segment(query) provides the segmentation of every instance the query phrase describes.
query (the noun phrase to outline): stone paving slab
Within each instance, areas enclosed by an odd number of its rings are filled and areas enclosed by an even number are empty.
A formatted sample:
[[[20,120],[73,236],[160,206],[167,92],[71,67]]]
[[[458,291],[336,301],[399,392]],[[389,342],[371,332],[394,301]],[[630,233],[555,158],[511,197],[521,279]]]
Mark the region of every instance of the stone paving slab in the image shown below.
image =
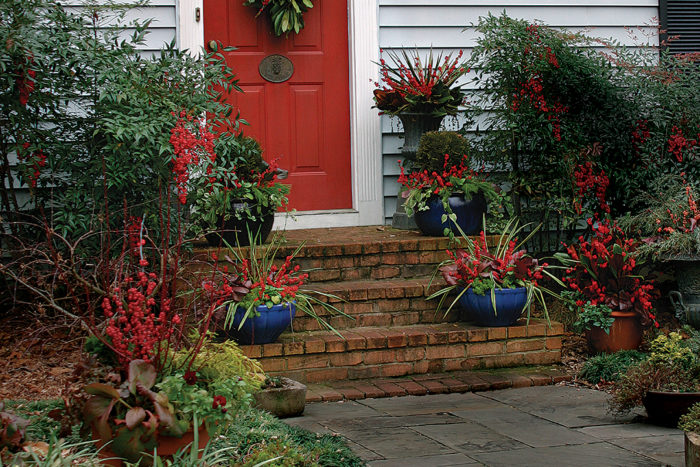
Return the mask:
[[[289,424],[306,427],[315,431],[336,433],[346,438],[351,448],[371,466],[418,466],[423,467],[457,465],[580,466],[683,466],[683,437],[681,431],[647,424],[637,415],[615,419],[607,413],[607,394],[595,390],[559,385],[555,386],[511,389],[479,393],[444,394],[308,404],[305,416],[286,420]]]

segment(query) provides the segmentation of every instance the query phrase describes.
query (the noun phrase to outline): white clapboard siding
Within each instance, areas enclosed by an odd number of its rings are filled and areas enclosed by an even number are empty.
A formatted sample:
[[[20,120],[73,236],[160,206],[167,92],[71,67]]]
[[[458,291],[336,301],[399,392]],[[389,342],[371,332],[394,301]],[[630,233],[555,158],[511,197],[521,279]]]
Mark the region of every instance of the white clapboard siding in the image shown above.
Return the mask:
[[[474,26],[480,18],[490,13],[497,15],[505,11],[510,17],[540,22],[552,27],[565,29],[574,32],[583,32],[590,36],[614,40],[629,47],[642,47],[646,45],[658,45],[658,0],[378,0],[379,10],[379,43],[383,50],[399,51],[403,48],[418,48],[421,57],[425,57],[432,48],[434,54],[448,54],[463,50],[465,58],[469,56],[478,38]],[[382,116],[382,139],[384,180],[385,214],[388,223],[393,215],[396,202],[398,168],[397,161],[401,159],[400,152],[402,144],[400,120]],[[442,126],[446,129],[459,129],[463,121],[449,120]],[[478,93],[471,81],[473,71],[466,79],[465,89]]]

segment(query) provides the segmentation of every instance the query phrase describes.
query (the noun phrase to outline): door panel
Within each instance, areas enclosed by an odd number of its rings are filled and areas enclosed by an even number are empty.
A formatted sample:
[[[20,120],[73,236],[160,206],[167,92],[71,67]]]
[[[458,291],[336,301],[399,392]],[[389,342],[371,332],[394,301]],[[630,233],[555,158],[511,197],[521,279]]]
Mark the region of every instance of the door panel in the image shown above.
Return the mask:
[[[290,207],[301,211],[351,208],[350,132],[349,127],[349,77],[347,31],[347,0],[320,1],[304,14],[305,28],[297,35],[293,33],[278,38],[272,33],[268,18],[264,14],[255,19],[255,9],[242,6],[242,0],[204,0],[204,24],[205,44],[214,39],[228,46],[238,47],[236,51],[225,54],[227,61],[240,80],[239,84],[245,93],[232,96],[232,102],[240,111],[241,117],[250,123],[250,127],[243,127],[244,134],[255,137],[260,142],[267,160],[278,158],[281,167],[290,171],[289,179],[284,182],[291,185]],[[271,54],[283,55],[291,60],[294,70],[290,79],[281,83],[271,83],[260,77],[259,66],[262,59]]]

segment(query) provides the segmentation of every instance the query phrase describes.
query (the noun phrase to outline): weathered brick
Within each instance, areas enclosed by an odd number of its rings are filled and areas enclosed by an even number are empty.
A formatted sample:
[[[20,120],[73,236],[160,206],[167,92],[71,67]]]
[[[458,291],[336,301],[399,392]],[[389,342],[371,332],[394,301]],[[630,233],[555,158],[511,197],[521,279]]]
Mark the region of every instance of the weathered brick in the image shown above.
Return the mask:
[[[347,314],[351,315],[364,314],[369,314],[373,312],[373,304],[369,302],[351,302],[342,304],[342,311]]]
[[[444,371],[444,370],[443,359],[431,360],[426,359],[428,363],[428,373],[440,373]]]
[[[318,393],[323,401],[329,402],[333,402],[343,400],[343,397],[341,393],[335,390],[328,388],[322,388],[324,389],[319,389]]]
[[[527,328],[527,333],[528,337],[537,337],[546,335],[546,324],[540,323],[531,323]]]
[[[383,391],[372,384],[366,383],[355,383],[354,386],[355,388],[363,393],[366,398],[371,398],[384,397],[385,393]]]
[[[412,373],[412,363],[396,363],[394,364],[387,364],[381,365],[380,370],[380,374],[385,377],[392,377],[403,376]]]
[[[404,298],[405,296],[405,290],[404,288],[399,286],[400,287],[388,287],[386,290],[386,297],[389,299],[395,299]]]
[[[377,387],[385,393],[385,397],[392,397],[406,395],[407,393],[406,389],[402,388],[402,387],[397,385],[397,384],[385,382],[381,382],[376,384]]]
[[[395,349],[395,355],[396,361],[402,362],[409,361],[413,361],[420,360],[425,358],[425,348],[421,347],[407,347],[405,348]]]
[[[523,354],[523,359],[525,364],[532,365],[542,365],[554,363],[561,361],[561,355],[560,351],[542,351],[540,352],[534,352]]]
[[[419,312],[399,312],[395,313],[391,313],[392,326],[403,326],[415,324],[419,322],[420,316]]]
[[[267,358],[268,357],[280,356],[283,355],[283,345],[280,343],[271,343],[263,345],[263,357]]]
[[[323,400],[321,395],[316,392],[317,391],[307,389],[306,396],[306,401],[307,403],[320,402]]]
[[[400,275],[400,268],[396,266],[382,266],[372,269],[371,274],[371,278],[376,279],[386,279],[396,277]]]
[[[330,354],[329,358],[330,366],[338,367],[341,366],[355,366],[361,364],[363,361],[363,355],[359,352],[342,352],[338,353]]]
[[[263,360],[262,365],[265,372],[278,372],[283,371],[287,369],[287,361],[283,358],[273,358],[271,359]]]
[[[427,389],[429,393],[433,394],[437,394],[448,393],[449,389],[444,385],[438,381],[434,380],[429,380],[425,381],[422,381],[419,383]]]
[[[372,267],[379,265],[381,261],[381,257],[378,255],[362,255],[359,260],[359,265],[361,266]]]
[[[389,253],[398,252],[400,249],[400,243],[398,242],[384,242],[381,249],[383,253]]]
[[[326,344],[326,352],[341,352],[345,351],[346,347],[345,340],[337,335],[327,335],[322,337]]]
[[[415,361],[413,364],[413,374],[415,375],[419,375],[427,373],[429,370],[429,361],[427,360],[418,360],[420,361]]]
[[[313,368],[324,368],[328,366],[329,360],[329,355],[325,354],[318,354],[284,357],[287,362],[288,368],[291,370]],[[267,360],[263,360],[264,363]]]
[[[524,352],[535,351],[544,349],[544,339],[519,339],[517,340],[510,340],[506,342],[506,352],[510,353],[519,352]]]
[[[494,355],[501,354],[503,350],[503,344],[499,342],[485,342],[481,343],[473,343],[468,345],[467,350],[467,356],[475,356]]]
[[[488,330],[485,328],[476,328],[472,329],[467,329],[467,342],[482,342],[487,340],[488,336]]]
[[[367,300],[368,294],[367,289],[358,288],[356,289],[352,289],[349,291],[348,298],[351,301],[358,301]]]
[[[352,380],[361,379],[377,378],[380,374],[380,366],[378,365],[376,366],[366,367],[362,366],[358,367],[352,367],[348,368],[348,379]]]
[[[245,355],[250,358],[262,358],[262,345],[243,345],[239,347]]]
[[[510,388],[512,385],[512,380],[505,374],[496,374],[484,373],[479,377],[489,383],[491,389],[493,390]]]
[[[305,351],[307,354],[320,353],[325,352],[325,341],[318,337],[313,336],[305,337]]]
[[[359,255],[362,253],[363,249],[363,244],[361,243],[356,243],[346,242],[343,246],[343,253],[350,256]]]
[[[306,379],[308,382],[315,383],[327,381],[333,381],[346,380],[348,375],[348,368],[325,368],[323,369],[312,369],[306,371]]]
[[[383,329],[379,330],[379,332],[386,335],[387,339],[387,347],[391,348],[404,347],[407,345],[407,338],[404,332],[390,328],[388,329]]]
[[[386,253],[382,255],[382,264],[393,265],[405,264],[404,261],[406,254],[402,253]]]
[[[562,338],[560,337],[547,337],[546,340],[546,349],[550,350],[554,350],[561,349],[562,347]]]
[[[345,399],[350,400],[354,400],[361,399],[365,398],[365,394],[362,392],[354,388],[342,388],[337,390],[342,394]]]
[[[366,268],[361,268],[354,267],[341,270],[341,280],[346,281],[351,281],[358,280],[369,277],[369,270]]]
[[[531,381],[533,386],[543,386],[548,385],[552,383],[552,377],[544,374],[530,374],[528,376]]]
[[[366,351],[364,354],[364,362],[366,365],[370,365],[390,363],[394,362],[396,357],[395,351],[392,349],[387,349],[383,350],[378,350]]]
[[[488,328],[488,340],[501,340],[506,339],[507,333],[507,329],[504,327],[492,327]]]
[[[314,270],[309,272],[309,280],[315,282],[321,282],[334,280],[338,280],[340,277],[340,271],[337,269],[321,269],[319,270]]]
[[[371,254],[376,254],[380,253],[381,249],[381,243],[377,242],[369,242],[362,245],[362,252],[364,255]]]
[[[464,382],[457,379],[451,378],[445,378],[438,381],[449,389],[449,392],[466,392],[470,390],[470,385]]]
[[[296,341],[294,342],[286,342],[283,344],[284,348],[284,355],[299,355],[304,353],[304,343],[301,341]]]
[[[342,334],[346,341],[346,347],[347,351],[358,350],[365,349],[367,343],[365,337],[359,334],[348,331],[344,331]]]
[[[456,330],[450,330],[448,336],[448,341],[451,343],[463,343],[467,341],[467,331],[464,329],[458,329]]]
[[[551,322],[551,329],[549,326],[547,329],[547,335],[550,336],[559,336],[563,334],[564,334],[564,327],[562,323],[556,322]]]
[[[475,374],[471,373],[463,373],[455,377],[469,386],[469,390],[474,391],[482,391],[486,390],[490,387],[490,383],[489,383]]]
[[[403,298],[401,299],[385,299],[377,301],[377,309],[382,312],[403,311],[409,309],[410,300]]]
[[[427,394],[428,391],[427,388],[413,381],[403,381],[395,383],[399,386],[406,390],[409,395],[416,395],[421,396]]]
[[[433,330],[433,332],[428,333],[428,345],[434,345],[447,344],[449,339],[449,335],[448,331],[440,330]]]
[[[450,346],[430,346],[426,347],[426,354],[425,358],[432,360],[436,359],[455,358],[462,358],[466,356],[465,347],[464,345],[455,344]]]
[[[386,336],[374,330],[370,329],[356,329],[355,332],[360,335],[364,336],[366,340],[366,349],[386,348]]]
[[[507,335],[509,339],[516,338],[523,338],[527,336],[527,328],[524,326],[511,326],[507,328]]]
[[[428,341],[427,332],[429,332],[428,328],[415,327],[403,329],[407,339],[407,344],[410,346],[417,346],[426,345]]]
[[[377,328],[390,326],[392,318],[391,314],[385,312],[383,313],[376,313],[357,315],[356,317],[355,326],[360,327],[372,327]]]
[[[512,383],[512,387],[514,388],[518,388],[529,387],[533,385],[531,379],[525,376],[519,375],[512,375],[511,377]]]

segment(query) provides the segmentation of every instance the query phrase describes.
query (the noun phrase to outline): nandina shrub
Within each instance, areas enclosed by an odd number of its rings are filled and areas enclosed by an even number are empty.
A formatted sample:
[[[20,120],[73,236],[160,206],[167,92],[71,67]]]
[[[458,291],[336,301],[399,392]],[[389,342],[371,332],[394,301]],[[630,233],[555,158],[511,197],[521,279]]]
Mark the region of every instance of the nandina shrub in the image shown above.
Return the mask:
[[[539,24],[510,18],[504,15],[482,17],[476,28],[482,35],[468,63],[476,72],[475,85],[483,89],[470,111],[485,118],[485,124],[480,127],[474,142],[477,156],[490,163],[494,169],[510,173],[511,192],[517,214],[523,222],[544,222],[540,243],[532,246],[542,250],[559,249],[561,240],[572,240],[579,221],[595,214],[624,211],[627,192],[618,188],[632,162],[632,130],[636,117],[635,104],[628,92],[618,85],[624,74],[589,45],[599,45],[583,35],[559,31]],[[546,238],[549,231],[559,232],[550,239]]]

